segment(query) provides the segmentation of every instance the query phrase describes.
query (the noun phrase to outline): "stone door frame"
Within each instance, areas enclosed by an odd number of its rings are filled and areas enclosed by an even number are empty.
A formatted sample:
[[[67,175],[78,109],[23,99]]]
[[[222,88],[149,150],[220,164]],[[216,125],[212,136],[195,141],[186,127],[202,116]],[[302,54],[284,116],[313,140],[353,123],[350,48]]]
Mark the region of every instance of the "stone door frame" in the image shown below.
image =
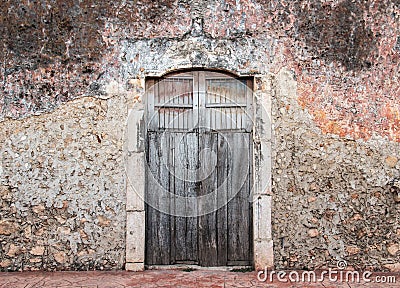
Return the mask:
[[[271,100],[273,92],[272,83],[273,76],[269,74],[246,74],[216,67],[206,67],[208,69],[234,74],[238,76],[254,76],[253,90],[254,116],[253,139],[253,227],[253,248],[254,266],[256,270],[273,266],[273,245],[271,227],[271,209],[272,205],[271,184],[271,142],[272,138],[271,115]],[[141,95],[135,95],[135,101],[128,113],[125,151],[126,179],[126,250],[125,269],[129,271],[140,271],[145,269],[144,259],[145,251],[145,207],[144,203],[145,185],[145,150],[144,146],[145,136],[145,92]],[[205,67],[181,66],[162,71],[144,71],[146,77],[160,77],[171,72],[181,70],[204,69]],[[132,81],[136,86],[145,87],[145,78],[137,81]]]

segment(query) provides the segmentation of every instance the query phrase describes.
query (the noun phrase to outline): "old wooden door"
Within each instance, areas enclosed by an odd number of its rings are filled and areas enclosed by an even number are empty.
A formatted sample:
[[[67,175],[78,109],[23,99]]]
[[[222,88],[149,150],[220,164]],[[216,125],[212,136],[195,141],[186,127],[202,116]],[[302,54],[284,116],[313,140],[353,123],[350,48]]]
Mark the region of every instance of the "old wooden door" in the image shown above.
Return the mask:
[[[147,101],[147,127],[146,224],[146,239],[145,260],[147,265],[157,265],[187,263],[207,266],[252,265],[252,209],[250,194],[252,183],[251,139],[252,123],[251,118],[252,92],[250,79],[236,78],[220,73],[205,70],[173,74],[163,78],[148,80],[146,86],[148,92]]]

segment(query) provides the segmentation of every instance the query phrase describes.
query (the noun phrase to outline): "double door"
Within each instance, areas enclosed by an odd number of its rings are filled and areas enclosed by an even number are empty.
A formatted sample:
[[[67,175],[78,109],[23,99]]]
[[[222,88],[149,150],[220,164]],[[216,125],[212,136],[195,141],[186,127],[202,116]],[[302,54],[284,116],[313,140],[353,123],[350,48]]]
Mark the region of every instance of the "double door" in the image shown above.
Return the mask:
[[[203,71],[194,72],[177,74],[161,79],[153,79],[147,82],[148,99],[146,153],[146,239],[145,260],[147,265],[195,264],[205,266],[252,265],[252,216],[251,191],[252,184],[251,115],[251,81],[247,79],[238,79],[219,73]]]

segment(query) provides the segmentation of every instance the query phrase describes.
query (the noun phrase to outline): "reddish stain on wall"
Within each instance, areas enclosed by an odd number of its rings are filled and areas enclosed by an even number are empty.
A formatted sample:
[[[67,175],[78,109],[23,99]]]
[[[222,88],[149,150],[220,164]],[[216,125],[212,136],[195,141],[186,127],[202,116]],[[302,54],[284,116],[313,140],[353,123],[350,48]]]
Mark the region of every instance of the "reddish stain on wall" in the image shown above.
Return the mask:
[[[365,26],[363,32],[368,39],[373,35],[370,41],[372,50],[368,48],[367,43],[360,38],[359,42],[366,46],[360,52],[371,51],[353,63],[344,63],[338,54],[338,60],[330,57],[319,57],[315,54],[309,54],[305,61],[300,61],[298,49],[291,49],[287,56],[292,60],[292,67],[296,72],[298,83],[298,101],[302,107],[309,111],[322,132],[336,134],[342,137],[346,136],[355,139],[368,139],[373,136],[381,136],[393,141],[400,142],[400,86],[399,79],[400,75],[399,24],[399,7],[387,2],[387,6],[370,5],[360,13]],[[351,51],[345,51],[347,58],[351,56]],[[356,37],[362,38],[363,34]],[[383,7],[387,9],[382,11]]]

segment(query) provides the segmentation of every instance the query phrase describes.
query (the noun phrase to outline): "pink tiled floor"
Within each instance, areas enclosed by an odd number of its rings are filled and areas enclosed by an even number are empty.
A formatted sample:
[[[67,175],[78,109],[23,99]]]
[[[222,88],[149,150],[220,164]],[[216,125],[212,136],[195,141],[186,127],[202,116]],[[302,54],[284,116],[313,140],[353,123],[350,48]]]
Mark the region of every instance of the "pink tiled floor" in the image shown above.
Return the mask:
[[[369,283],[339,283],[329,282],[327,278],[323,283],[284,283],[280,282],[276,279],[272,282],[260,282],[257,278],[257,272],[245,272],[247,273],[218,271],[199,270],[188,272],[173,270],[149,270],[144,272],[102,272],[98,271],[92,272],[26,272],[0,273],[0,287],[9,288],[51,288],[61,287],[70,288],[103,288],[142,287],[216,287],[267,287],[271,288],[288,287],[338,287],[342,288],[355,287],[372,287],[376,288],[387,287],[400,287],[400,273],[383,274],[373,274],[370,279],[376,279],[376,276],[392,276],[396,277],[396,283],[387,284]]]

